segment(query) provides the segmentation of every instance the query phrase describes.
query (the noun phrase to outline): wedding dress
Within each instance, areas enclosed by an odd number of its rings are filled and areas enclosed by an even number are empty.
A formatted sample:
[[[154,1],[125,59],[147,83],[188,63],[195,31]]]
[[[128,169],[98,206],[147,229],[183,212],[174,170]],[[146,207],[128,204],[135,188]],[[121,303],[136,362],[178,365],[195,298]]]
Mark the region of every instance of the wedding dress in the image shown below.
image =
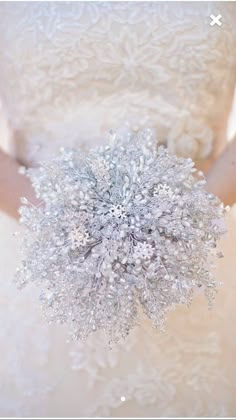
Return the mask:
[[[225,145],[226,131],[236,79],[236,3],[226,2],[0,2],[0,90],[1,106],[0,133],[2,146],[24,164],[34,165],[42,159],[50,158],[63,145],[86,149],[103,142],[109,129],[124,127],[134,130],[147,126],[155,129],[160,142],[166,145],[172,153],[192,157],[198,164],[218,155]],[[213,310],[209,311],[203,296],[198,296],[190,308],[181,307],[170,313],[165,334],[152,329],[148,321],[144,321],[141,327],[134,330],[126,340],[110,350],[102,334],[96,333],[85,342],[68,343],[66,326],[48,325],[42,316],[38,301],[39,291],[30,286],[19,292],[12,283],[12,278],[19,260],[19,248],[12,232],[20,229],[17,223],[1,213],[0,226],[1,251],[0,256],[0,355],[0,416],[131,416],[135,417],[194,416],[236,416],[235,324],[236,320],[235,301],[236,292],[235,273],[236,220],[233,208],[227,220],[229,231],[222,243],[225,258],[218,263],[217,276],[224,284],[217,296]],[[212,15],[221,15],[221,24],[210,25]]]

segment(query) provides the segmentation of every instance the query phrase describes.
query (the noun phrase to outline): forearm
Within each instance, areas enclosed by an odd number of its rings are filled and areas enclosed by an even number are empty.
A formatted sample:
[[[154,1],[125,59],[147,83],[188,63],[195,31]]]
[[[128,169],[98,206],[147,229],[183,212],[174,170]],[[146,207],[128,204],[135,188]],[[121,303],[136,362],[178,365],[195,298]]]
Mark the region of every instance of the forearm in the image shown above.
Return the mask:
[[[34,202],[34,192],[29,179],[24,175],[19,175],[19,163],[14,159],[9,156],[0,150],[0,210],[5,212],[11,216],[17,219],[19,218],[18,210],[20,206],[20,199],[22,196],[27,197],[30,201]]]
[[[231,205],[236,203],[236,136],[233,141],[229,143],[225,150],[213,165],[207,174],[206,179],[207,180],[206,187],[208,191],[213,193],[221,199],[225,205]]]

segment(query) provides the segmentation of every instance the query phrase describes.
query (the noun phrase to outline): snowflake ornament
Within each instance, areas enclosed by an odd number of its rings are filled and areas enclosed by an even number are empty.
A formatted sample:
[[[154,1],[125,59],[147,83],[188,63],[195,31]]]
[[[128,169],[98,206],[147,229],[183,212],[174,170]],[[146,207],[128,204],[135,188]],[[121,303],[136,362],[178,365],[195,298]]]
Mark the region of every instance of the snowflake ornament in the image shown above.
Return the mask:
[[[88,232],[80,227],[76,227],[69,232],[68,238],[71,249],[78,249],[81,247],[86,246],[86,243],[87,245],[89,239],[89,235]]]
[[[117,341],[128,334],[139,322],[140,311],[144,312],[156,327],[162,328],[168,310],[179,304],[190,304],[196,288],[202,286],[208,299],[212,301],[216,288],[216,282],[211,271],[211,265],[216,252],[216,244],[224,230],[221,223],[225,209],[218,199],[205,191],[202,175],[197,172],[191,159],[178,158],[170,155],[164,147],[158,147],[155,135],[150,128],[137,133],[113,134],[111,143],[84,154],[79,150],[62,150],[60,155],[51,161],[42,163],[41,168],[27,170],[37,195],[43,204],[35,208],[24,200],[20,211],[22,224],[26,227],[23,250],[24,257],[15,278],[20,288],[30,282],[38,284],[42,290],[40,298],[48,320],[69,324],[70,335],[75,339],[84,339],[97,330],[104,330],[110,342]]]

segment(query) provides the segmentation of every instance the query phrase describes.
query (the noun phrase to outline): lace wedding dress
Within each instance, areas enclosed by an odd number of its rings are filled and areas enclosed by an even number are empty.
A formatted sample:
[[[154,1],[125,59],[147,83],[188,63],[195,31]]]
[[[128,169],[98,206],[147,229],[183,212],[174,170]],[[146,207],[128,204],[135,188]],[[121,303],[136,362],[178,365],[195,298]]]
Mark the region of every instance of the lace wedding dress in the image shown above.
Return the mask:
[[[236,4],[227,2],[178,2],[0,2],[0,57],[1,141],[11,154],[27,165],[33,165],[43,158],[49,158],[63,145],[88,148],[101,143],[110,128],[127,127],[134,130],[147,126],[155,128],[160,141],[175,154],[192,157],[199,165],[219,154],[226,142],[226,128],[232,101],[236,77]],[[11,233],[19,229],[16,222],[2,214],[0,221],[1,252],[0,257],[0,350],[0,416],[155,416],[236,416],[236,369],[235,365],[236,341],[234,335],[236,318],[235,303],[236,290],[235,271],[236,220],[232,209],[228,222],[229,232],[221,245],[226,257],[219,262],[217,276],[225,283],[218,294],[213,311],[208,311],[204,298],[200,294],[189,309],[180,307],[170,314],[165,335],[153,330],[147,320],[123,342],[110,350],[101,334],[95,334],[83,343],[67,343],[65,326],[48,325],[42,317],[37,299],[38,291],[31,287],[19,293],[12,284],[12,277],[19,259],[19,248]],[[222,26],[211,26],[210,14],[221,15]]]

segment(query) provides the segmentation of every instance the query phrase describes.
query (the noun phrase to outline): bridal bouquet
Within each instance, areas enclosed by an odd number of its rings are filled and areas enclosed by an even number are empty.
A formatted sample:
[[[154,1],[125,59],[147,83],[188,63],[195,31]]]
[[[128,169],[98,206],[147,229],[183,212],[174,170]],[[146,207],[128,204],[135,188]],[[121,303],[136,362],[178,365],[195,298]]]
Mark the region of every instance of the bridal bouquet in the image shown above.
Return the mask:
[[[60,155],[51,161],[43,163],[40,168],[27,170],[42,206],[34,207],[24,199],[20,211],[22,224],[27,228],[24,240],[24,258],[16,276],[17,282],[21,287],[30,282],[40,285],[42,290],[40,298],[47,317],[51,321],[70,324],[70,333],[74,339],[84,339],[97,329],[105,331],[110,341],[117,341],[128,334],[131,329],[139,323],[140,312],[145,313],[155,327],[162,328],[168,310],[179,304],[190,304],[196,288],[202,288],[211,303],[217,284],[211,272],[212,257],[217,254],[216,243],[223,233],[221,222],[225,209],[218,199],[205,191],[203,175],[195,169],[192,160],[171,156],[165,148],[157,145],[157,139],[150,128],[135,134],[120,135],[113,133],[113,140],[107,145],[83,154],[80,150],[61,150]]]

